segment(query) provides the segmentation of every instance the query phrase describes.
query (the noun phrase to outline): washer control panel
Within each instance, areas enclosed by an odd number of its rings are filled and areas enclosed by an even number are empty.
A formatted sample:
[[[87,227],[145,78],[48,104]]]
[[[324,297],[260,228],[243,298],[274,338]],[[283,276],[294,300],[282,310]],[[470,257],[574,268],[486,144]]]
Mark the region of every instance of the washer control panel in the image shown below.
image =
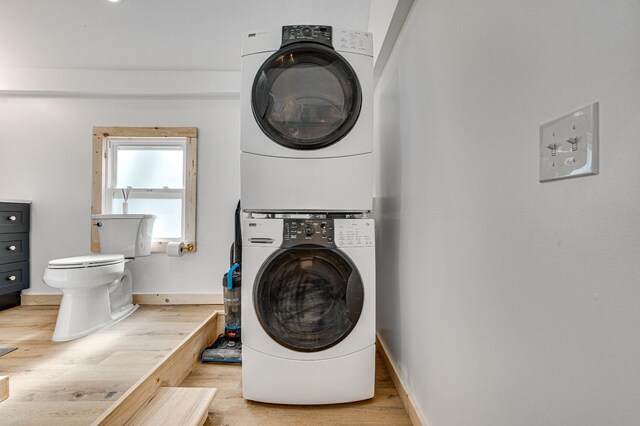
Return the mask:
[[[373,247],[375,242],[375,229],[373,219],[341,219],[335,221],[335,241],[338,247]]]
[[[327,247],[335,247],[335,242],[334,223],[333,219],[284,219],[283,228],[283,238],[282,247],[287,248],[305,244],[312,244]]]
[[[282,26],[282,42],[281,47],[294,43],[306,41],[309,41],[323,44],[329,47],[332,47],[332,26],[316,25],[296,25],[292,26]]]

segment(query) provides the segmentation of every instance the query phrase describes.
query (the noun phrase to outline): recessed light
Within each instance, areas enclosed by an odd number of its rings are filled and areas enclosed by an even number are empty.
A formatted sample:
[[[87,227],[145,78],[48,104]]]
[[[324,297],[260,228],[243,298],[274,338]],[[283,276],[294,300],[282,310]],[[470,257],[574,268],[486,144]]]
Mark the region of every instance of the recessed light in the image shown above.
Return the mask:
[[[112,3],[117,3],[121,2],[121,0],[107,0]]]

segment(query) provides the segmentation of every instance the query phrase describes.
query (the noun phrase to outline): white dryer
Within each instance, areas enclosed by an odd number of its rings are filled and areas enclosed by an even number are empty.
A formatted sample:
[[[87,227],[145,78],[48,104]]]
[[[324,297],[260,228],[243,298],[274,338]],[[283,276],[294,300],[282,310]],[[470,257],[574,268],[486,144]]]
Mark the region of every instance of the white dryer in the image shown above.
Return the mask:
[[[243,358],[242,375],[243,397],[254,401],[288,404],[327,404],[361,400],[373,397],[375,378],[375,260],[374,223],[372,219],[245,219],[243,223],[242,290],[242,322]]]
[[[373,167],[373,79],[372,34],[316,25],[282,26],[282,32],[247,33],[243,38],[241,82],[241,195],[244,210],[261,212],[350,211],[369,211],[372,207]]]

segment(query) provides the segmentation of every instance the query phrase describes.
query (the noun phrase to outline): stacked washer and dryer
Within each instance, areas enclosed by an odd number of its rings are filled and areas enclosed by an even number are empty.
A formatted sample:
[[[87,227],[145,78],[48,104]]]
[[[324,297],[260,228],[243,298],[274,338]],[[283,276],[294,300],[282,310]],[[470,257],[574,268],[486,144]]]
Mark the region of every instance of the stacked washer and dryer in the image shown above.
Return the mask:
[[[375,370],[375,237],[373,220],[365,217],[372,207],[373,169],[373,67],[371,34],[317,25],[282,26],[281,31],[246,34],[243,40],[241,107],[241,199],[244,212],[242,261],[243,395],[249,400],[287,404],[323,404],[349,402],[373,397]]]

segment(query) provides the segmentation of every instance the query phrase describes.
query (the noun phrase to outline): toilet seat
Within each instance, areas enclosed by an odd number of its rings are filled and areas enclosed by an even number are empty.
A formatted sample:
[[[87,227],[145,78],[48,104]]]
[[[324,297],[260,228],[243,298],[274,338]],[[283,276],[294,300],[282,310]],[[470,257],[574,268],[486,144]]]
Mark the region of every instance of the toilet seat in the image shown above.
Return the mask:
[[[78,269],[98,267],[118,264],[125,261],[123,254],[97,254],[96,255],[76,256],[77,257],[64,258],[51,260],[48,264],[48,269]]]

